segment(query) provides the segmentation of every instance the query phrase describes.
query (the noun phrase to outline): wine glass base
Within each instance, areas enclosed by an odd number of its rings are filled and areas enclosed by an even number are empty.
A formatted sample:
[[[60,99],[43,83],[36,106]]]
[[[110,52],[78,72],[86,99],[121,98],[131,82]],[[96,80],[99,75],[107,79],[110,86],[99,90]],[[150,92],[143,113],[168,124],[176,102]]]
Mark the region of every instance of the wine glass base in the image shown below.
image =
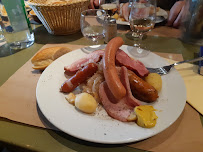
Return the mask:
[[[100,50],[105,48],[106,45],[91,45],[93,46],[88,46],[80,49],[83,51],[83,52],[88,54],[96,50]]]
[[[133,36],[133,32],[131,31],[130,31],[125,34],[126,38],[127,38],[134,41],[139,41],[140,39],[141,38]],[[147,37],[147,36],[144,32],[143,34],[141,40],[145,40]]]
[[[138,47],[134,47],[128,52],[131,52],[129,53],[135,57],[140,57],[138,58],[145,57],[151,52]]]

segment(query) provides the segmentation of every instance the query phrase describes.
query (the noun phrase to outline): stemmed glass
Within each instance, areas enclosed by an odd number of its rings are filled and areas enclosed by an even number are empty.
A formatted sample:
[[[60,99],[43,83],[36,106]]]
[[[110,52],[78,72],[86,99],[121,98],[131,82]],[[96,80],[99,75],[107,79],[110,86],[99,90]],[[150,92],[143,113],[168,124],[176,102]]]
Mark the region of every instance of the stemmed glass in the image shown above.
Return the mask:
[[[104,27],[103,27],[105,16],[106,18],[106,12],[104,10],[98,9],[90,9],[82,12],[81,15],[80,21],[81,31],[84,37],[85,37],[93,42],[93,46],[94,45],[98,44],[98,40],[103,39],[104,37]],[[88,49],[90,50],[92,49],[90,48]],[[89,48],[85,48],[87,49]]]
[[[112,16],[119,11],[119,0],[99,0],[99,4],[101,9],[105,10],[108,15]]]
[[[133,39],[135,43],[134,44],[135,47],[133,48],[131,52],[134,56],[139,57],[143,57],[147,55],[148,55],[149,51],[143,49],[147,48],[146,47],[142,45],[143,41],[143,35],[149,31],[153,28],[155,24],[156,14],[156,0],[133,0],[133,2],[131,6],[130,16],[129,17],[130,27],[132,31],[131,36]]]

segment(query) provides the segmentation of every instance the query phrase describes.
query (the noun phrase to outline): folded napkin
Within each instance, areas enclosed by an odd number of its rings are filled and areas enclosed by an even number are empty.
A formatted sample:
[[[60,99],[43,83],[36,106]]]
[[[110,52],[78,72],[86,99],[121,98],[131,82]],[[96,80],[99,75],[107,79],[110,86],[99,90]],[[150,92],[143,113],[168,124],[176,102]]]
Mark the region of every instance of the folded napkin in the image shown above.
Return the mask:
[[[178,71],[184,80],[187,91],[187,102],[192,106],[200,113],[203,115],[203,103],[202,99],[203,97],[201,97],[203,93],[203,76],[198,74],[197,72],[198,66],[192,64],[186,63],[175,67]],[[167,59],[169,63],[175,63],[175,61],[173,60]]]

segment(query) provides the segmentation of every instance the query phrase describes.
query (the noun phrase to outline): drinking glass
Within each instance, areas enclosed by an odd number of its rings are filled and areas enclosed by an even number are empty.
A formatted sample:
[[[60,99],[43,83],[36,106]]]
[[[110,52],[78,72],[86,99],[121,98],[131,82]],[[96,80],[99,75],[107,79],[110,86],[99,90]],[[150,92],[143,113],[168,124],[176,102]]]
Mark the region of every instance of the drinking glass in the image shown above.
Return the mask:
[[[99,0],[99,4],[101,9],[105,10],[108,15],[112,16],[116,13],[118,13],[119,9],[119,0]]]
[[[104,10],[98,9],[88,9],[90,10],[86,10],[81,13],[80,23],[81,29],[81,33],[82,31],[83,36],[92,41],[95,46],[96,43],[97,45],[99,40],[104,38],[104,32],[105,32],[103,24],[104,24],[104,20],[106,16],[106,12]]]
[[[133,0],[133,2],[131,6],[131,9],[129,17],[130,27],[132,31],[132,33],[131,35],[134,41],[135,41],[134,46],[135,46],[132,51],[131,53],[135,56],[139,57],[143,57],[147,55],[148,55],[149,51],[143,49],[147,48],[146,47],[142,45],[143,37],[143,35],[149,31],[153,28],[155,24],[156,14],[156,0]]]
[[[129,3],[128,7],[130,7],[131,9],[133,1],[134,0],[129,0]]]
[[[16,50],[20,50],[29,47],[34,44],[34,33],[32,30],[29,20],[27,16],[28,15],[25,9],[25,7],[24,0],[14,0],[16,1],[10,0],[2,0],[0,1],[0,5],[1,11],[0,9],[1,19],[1,23],[5,39],[9,45],[10,49]]]
[[[3,31],[1,25],[1,19],[0,21],[0,43],[5,41],[4,34],[3,36]]]

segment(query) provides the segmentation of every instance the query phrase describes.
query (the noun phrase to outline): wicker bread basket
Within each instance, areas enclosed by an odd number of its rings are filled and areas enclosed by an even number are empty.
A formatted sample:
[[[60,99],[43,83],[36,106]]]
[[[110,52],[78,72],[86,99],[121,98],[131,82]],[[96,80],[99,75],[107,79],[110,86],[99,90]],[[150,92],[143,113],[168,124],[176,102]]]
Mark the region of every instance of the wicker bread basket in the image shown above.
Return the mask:
[[[75,33],[79,31],[80,29],[80,15],[82,11],[88,9],[89,1],[90,0],[77,0],[61,1],[52,3],[48,3],[48,1],[46,0],[30,0],[28,3],[29,5],[33,10],[39,19],[45,27],[50,34],[59,35],[66,35]]]

